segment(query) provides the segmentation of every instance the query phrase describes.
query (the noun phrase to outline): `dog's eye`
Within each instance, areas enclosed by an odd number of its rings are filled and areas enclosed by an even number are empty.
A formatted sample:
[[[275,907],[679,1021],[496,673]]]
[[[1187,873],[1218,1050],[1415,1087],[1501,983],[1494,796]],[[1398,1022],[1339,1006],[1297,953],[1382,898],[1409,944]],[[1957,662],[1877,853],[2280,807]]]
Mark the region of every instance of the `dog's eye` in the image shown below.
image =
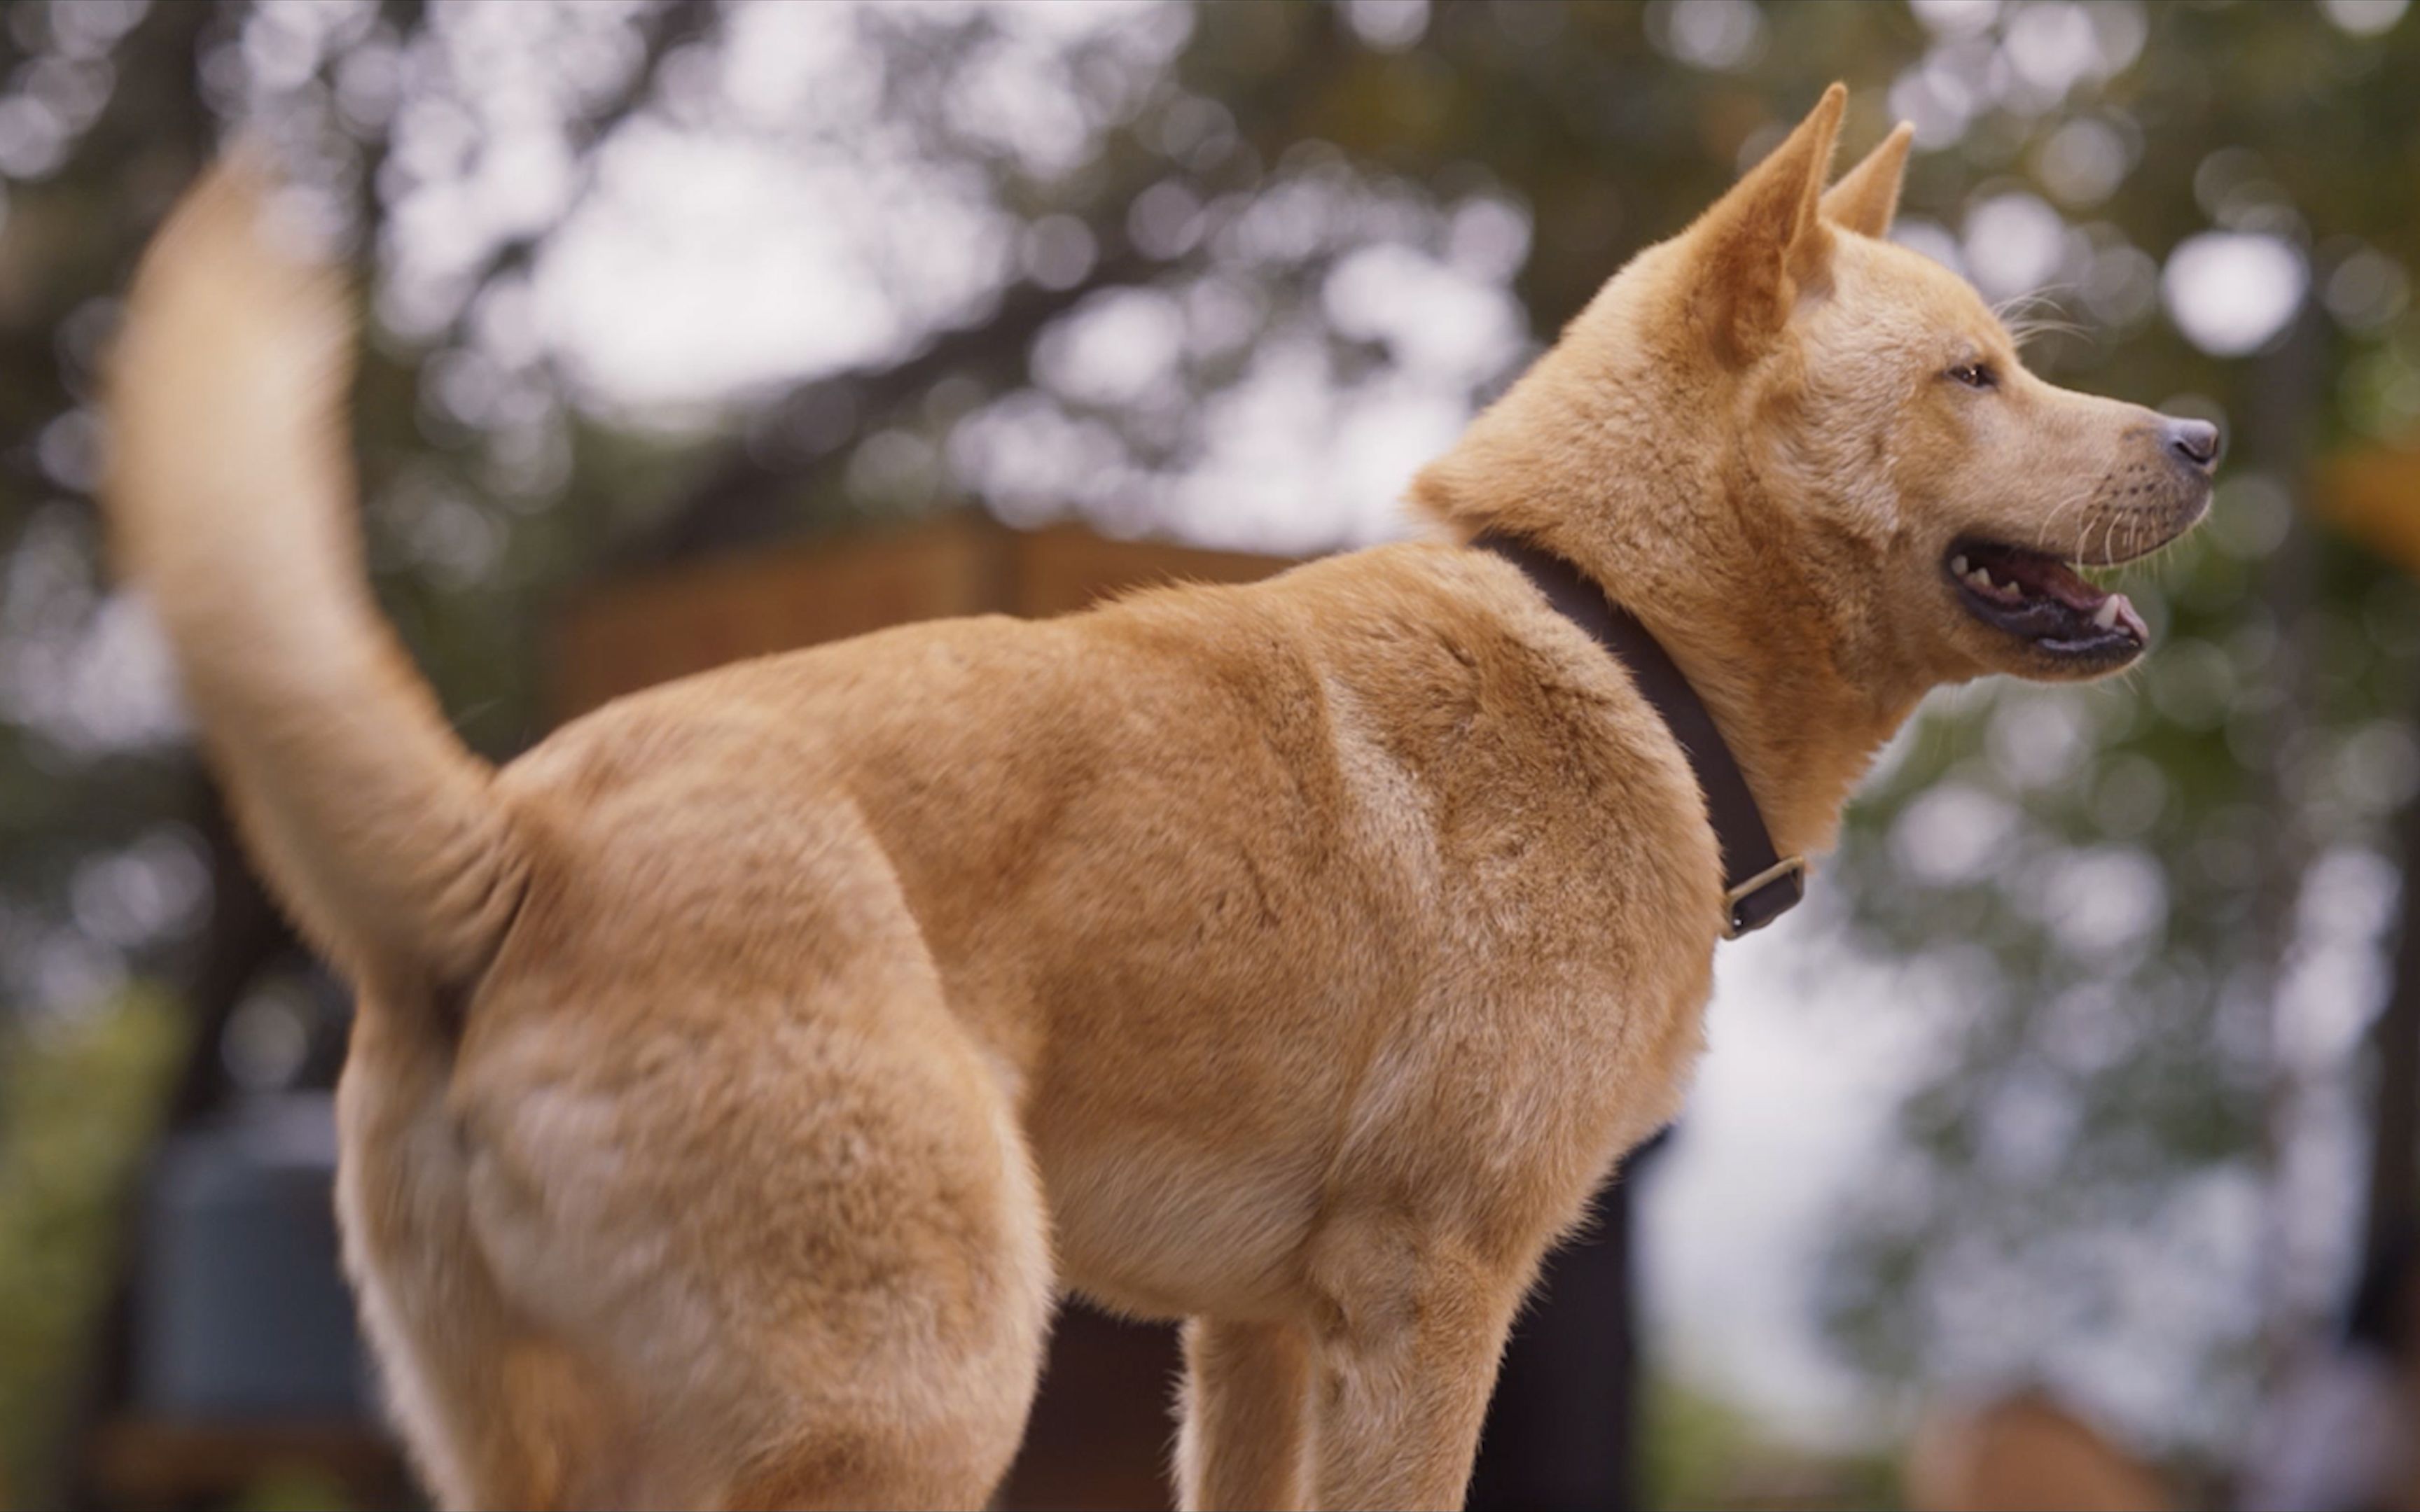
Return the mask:
[[[1946,376],[1970,388],[1984,390],[1994,388],[1997,382],[1996,375],[1989,365],[1981,363],[1966,363],[1951,368]]]

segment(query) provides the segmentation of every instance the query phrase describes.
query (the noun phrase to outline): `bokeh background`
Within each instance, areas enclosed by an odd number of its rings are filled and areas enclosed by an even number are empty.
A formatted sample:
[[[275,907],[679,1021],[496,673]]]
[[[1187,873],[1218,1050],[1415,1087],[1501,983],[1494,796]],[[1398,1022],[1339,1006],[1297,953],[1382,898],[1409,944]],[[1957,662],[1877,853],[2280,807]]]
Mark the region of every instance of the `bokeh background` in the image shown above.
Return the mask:
[[[388,1495],[328,1277],[293,1259],[324,1249],[324,1091],[342,1049],[344,995],[302,957],[244,870],[194,755],[154,630],[109,576],[93,493],[107,441],[95,396],[123,285],[147,232],[219,143],[270,137],[296,177],[289,224],[359,266],[365,327],[357,423],[380,594],[473,745],[507,758],[580,703],[703,656],[921,605],[867,601],[866,546],[945,540],[979,578],[1032,542],[1154,542],[1285,557],[1404,534],[1402,486],[1637,248],[1681,228],[1838,78],[1853,88],[1844,160],[1905,118],[1917,130],[1898,239],[1960,270],[2027,331],[2027,361],[2055,380],[2224,422],[2231,451],[2209,526],[2124,582],[2161,641],[2142,671],[2086,690],[1990,684],[1942,693],[1878,764],[1806,910],[1721,957],[1711,1053],[1687,1116],[1631,1180],[1645,1349],[1641,1493],[1653,1504],[1857,1504],[1929,1495],[1924,1469],[1993,1422],[2088,1436],[2187,1503],[2420,1505],[2394,1456],[2420,1438],[2408,1277],[2420,1028],[2420,903],[2404,878],[2420,847],[2420,29],[2407,0],[1342,1],[1338,3],[409,0],[8,0],[0,41],[0,1504],[296,1504]],[[711,607],[786,591],[803,620],[716,630]]]

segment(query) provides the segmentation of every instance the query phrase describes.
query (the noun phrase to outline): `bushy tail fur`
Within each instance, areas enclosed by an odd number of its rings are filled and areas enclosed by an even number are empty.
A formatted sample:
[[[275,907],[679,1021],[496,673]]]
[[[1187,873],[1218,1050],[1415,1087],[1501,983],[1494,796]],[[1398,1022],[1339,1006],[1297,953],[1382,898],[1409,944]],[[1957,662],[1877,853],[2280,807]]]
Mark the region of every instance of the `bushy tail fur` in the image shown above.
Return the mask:
[[[212,170],[178,208],[146,255],[132,289],[111,378],[107,503],[122,568],[152,603],[172,642],[187,698],[256,861],[302,930],[343,968],[442,986],[464,983],[486,964],[517,906],[526,869],[508,811],[493,789],[493,770],[462,746],[378,612],[366,586],[344,405],[350,374],[351,319],[340,279],[273,251],[260,235],[269,178],[256,164],[235,159]]]

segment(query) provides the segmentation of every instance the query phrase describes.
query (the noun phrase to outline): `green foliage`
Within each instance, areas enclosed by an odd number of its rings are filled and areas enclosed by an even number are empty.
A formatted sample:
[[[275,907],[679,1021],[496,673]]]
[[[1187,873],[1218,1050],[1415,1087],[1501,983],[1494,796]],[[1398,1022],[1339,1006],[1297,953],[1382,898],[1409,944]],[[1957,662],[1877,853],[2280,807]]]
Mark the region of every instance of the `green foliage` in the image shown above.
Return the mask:
[[[231,1512],[343,1512],[354,1504],[340,1483],[329,1475],[307,1469],[298,1468],[269,1474],[253,1485],[234,1504]]]
[[[88,1332],[107,1301],[132,1211],[132,1197],[181,1055],[182,1025],[171,1000],[152,989],[132,989],[82,1015],[20,1025],[0,1042],[0,1483],[14,1488],[25,1505],[40,1504],[62,1467],[55,1462],[60,1431],[81,1399]]]
[[[1897,1474],[1888,1461],[1869,1456],[1823,1454],[1776,1440],[1759,1422],[1720,1397],[1699,1391],[1669,1373],[1651,1374],[1640,1432],[1645,1462],[1640,1466],[1644,1504],[1668,1512],[1750,1507],[1825,1507],[1894,1508],[1900,1504]]]

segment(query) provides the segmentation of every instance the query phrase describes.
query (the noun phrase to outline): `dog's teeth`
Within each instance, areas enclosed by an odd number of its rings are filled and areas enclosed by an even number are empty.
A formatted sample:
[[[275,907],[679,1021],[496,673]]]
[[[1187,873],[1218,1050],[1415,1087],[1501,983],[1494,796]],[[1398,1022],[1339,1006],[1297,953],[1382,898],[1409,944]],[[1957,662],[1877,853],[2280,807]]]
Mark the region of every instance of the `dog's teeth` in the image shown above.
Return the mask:
[[[1995,586],[1987,570],[1976,567],[1968,576],[1968,580],[1980,589],[1987,592],[1996,592]]]
[[[2118,607],[2118,619],[2138,643],[2149,643],[2149,626],[2123,594],[2113,595],[2112,600]]]
[[[1962,554],[1953,558],[1950,564],[1953,575],[1962,579],[1968,577],[1970,569],[1968,558]]]
[[[2114,595],[2103,600],[2093,615],[2093,622],[2096,626],[2103,630],[2113,629],[2116,625],[2119,610],[2119,599]]]

